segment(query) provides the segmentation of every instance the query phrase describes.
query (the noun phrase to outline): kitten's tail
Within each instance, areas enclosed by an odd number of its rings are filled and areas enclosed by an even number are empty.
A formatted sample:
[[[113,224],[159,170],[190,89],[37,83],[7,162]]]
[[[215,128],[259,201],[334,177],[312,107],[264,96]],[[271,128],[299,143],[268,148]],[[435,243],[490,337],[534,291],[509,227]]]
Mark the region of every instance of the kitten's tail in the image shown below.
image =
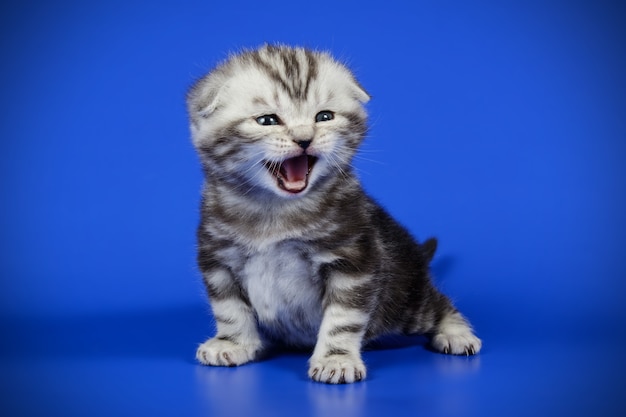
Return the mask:
[[[434,256],[435,253],[437,248],[438,242],[436,238],[429,238],[421,244],[421,249],[425,259],[427,263],[431,263],[430,262]]]

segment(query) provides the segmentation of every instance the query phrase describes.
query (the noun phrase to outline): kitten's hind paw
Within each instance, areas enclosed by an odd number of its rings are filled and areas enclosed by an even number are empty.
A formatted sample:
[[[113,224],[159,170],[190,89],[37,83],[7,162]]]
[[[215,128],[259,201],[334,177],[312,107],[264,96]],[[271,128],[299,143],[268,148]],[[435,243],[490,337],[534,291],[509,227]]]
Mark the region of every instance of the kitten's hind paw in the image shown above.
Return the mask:
[[[432,338],[431,343],[432,347],[438,351],[446,354],[463,355],[472,355],[476,354],[481,350],[482,342],[473,332],[471,327],[463,317],[457,311],[444,318],[439,325],[437,333]]]
[[[311,359],[308,373],[309,377],[315,381],[332,384],[340,384],[357,382],[365,379],[366,375],[366,369],[364,364],[360,357],[356,357],[350,354],[335,354],[327,357]]]
[[[260,348],[260,342],[245,345],[226,340],[215,338],[208,340],[199,346],[196,353],[196,359],[201,363],[205,365],[218,366],[238,366],[251,361],[255,358],[257,353]]]
[[[431,342],[433,348],[445,354],[462,355],[467,355],[467,356],[476,354],[481,350],[482,344],[481,340],[472,333],[469,333],[465,335],[457,335],[441,334],[441,333],[434,336]]]

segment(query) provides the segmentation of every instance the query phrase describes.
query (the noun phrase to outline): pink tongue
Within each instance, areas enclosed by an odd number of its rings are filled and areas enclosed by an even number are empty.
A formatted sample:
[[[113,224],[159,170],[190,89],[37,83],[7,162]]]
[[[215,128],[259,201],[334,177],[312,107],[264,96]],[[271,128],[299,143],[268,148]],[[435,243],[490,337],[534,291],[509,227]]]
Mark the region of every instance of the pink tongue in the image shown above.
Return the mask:
[[[305,180],[308,173],[308,158],[305,154],[297,157],[291,158],[284,161],[281,166],[281,171],[286,181],[290,182],[301,181]]]

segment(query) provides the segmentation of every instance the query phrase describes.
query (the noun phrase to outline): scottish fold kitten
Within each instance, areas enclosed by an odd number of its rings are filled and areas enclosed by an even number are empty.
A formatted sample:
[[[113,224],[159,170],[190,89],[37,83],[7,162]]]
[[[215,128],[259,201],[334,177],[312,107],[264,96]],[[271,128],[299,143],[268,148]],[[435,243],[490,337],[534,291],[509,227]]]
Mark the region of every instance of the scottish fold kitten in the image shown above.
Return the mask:
[[[350,163],[367,131],[365,104],[370,98],[348,69],[326,53],[299,48],[269,45],[233,56],[196,83],[187,94],[192,137],[206,175],[198,236],[198,262],[205,281],[218,333],[198,347],[197,358],[203,365],[236,366],[253,360],[271,343],[313,348],[308,374],[312,380],[329,383],[351,383],[366,378],[366,369],[361,357],[362,344],[386,333],[428,334],[435,349],[444,353],[470,355],[481,350],[481,341],[473,333],[469,323],[431,283],[428,266],[437,246],[433,238],[420,244],[361,188]]]

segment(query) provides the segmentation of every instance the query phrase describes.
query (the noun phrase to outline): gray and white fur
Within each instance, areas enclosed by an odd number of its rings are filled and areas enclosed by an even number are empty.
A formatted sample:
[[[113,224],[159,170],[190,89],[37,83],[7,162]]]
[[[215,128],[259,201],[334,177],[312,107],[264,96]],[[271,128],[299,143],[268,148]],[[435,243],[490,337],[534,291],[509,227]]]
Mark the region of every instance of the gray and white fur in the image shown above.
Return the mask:
[[[278,45],[268,45],[232,56],[192,86],[187,97],[193,143],[198,152],[205,175],[198,241],[198,260],[217,326],[217,334],[199,346],[196,358],[205,365],[234,366],[254,360],[270,343],[313,348],[308,374],[312,380],[329,383],[351,383],[367,377],[360,351],[365,342],[389,333],[430,335],[433,348],[444,353],[470,355],[481,350],[481,341],[473,333],[469,323],[431,283],[428,265],[437,247],[434,238],[420,244],[379,205],[363,191],[350,164],[368,129],[364,105],[370,98],[349,70],[327,53]]]

